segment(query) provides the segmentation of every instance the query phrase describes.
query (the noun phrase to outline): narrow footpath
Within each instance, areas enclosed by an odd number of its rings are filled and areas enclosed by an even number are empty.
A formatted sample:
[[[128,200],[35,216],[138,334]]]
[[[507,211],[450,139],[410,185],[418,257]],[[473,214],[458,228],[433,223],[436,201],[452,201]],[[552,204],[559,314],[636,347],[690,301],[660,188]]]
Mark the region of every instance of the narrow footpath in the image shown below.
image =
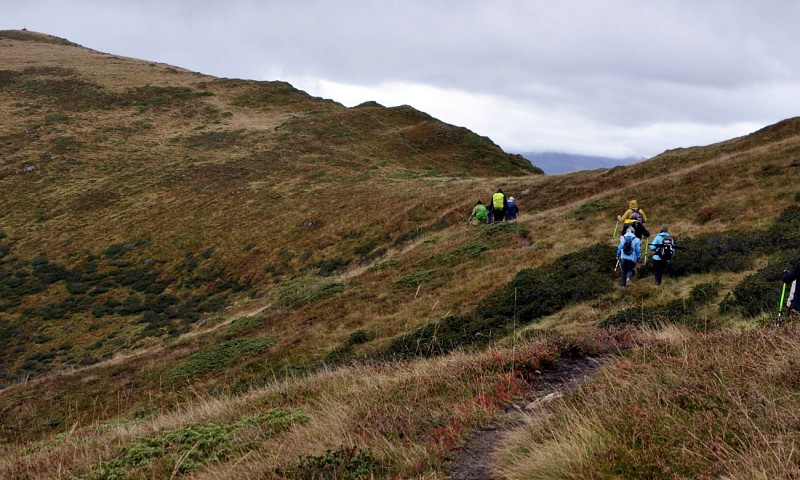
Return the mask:
[[[588,380],[608,357],[593,358],[585,357],[562,360],[552,369],[543,372],[521,401],[507,409],[498,421],[482,429],[474,429],[470,440],[456,458],[450,462],[448,469],[449,478],[453,480],[497,480],[491,473],[491,463],[494,452],[502,442],[505,434],[524,423],[524,419],[535,411],[546,407],[547,402],[576,389]]]

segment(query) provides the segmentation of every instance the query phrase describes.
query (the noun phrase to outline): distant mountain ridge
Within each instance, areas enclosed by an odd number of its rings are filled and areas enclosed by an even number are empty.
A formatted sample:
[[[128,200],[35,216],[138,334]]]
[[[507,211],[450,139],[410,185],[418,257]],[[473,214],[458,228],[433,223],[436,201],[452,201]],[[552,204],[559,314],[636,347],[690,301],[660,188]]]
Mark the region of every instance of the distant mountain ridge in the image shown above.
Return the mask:
[[[630,165],[644,160],[644,158],[631,157],[619,159],[608,157],[570,154],[566,153],[548,152],[520,152],[519,154],[544,171],[547,175],[569,173],[584,170],[592,170],[602,168],[610,168],[623,165]]]

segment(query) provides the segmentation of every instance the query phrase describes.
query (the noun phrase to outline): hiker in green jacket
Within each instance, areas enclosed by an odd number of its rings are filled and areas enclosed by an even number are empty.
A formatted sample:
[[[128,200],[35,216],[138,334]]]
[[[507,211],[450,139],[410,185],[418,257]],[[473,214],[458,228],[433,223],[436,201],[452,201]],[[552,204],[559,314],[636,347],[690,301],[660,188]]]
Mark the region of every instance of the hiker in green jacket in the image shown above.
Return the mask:
[[[480,200],[478,200],[468,220],[471,224],[476,226],[482,223],[487,223],[488,217],[486,208]]]

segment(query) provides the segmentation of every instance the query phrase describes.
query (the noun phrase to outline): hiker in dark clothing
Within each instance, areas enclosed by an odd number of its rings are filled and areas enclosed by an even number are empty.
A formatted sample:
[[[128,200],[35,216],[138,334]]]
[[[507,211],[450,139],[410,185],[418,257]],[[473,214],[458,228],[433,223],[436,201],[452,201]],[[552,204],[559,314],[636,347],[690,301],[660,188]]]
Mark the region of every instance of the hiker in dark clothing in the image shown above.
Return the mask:
[[[507,212],[508,208],[507,200],[503,192],[502,188],[498,188],[496,193],[493,194],[491,203],[493,208],[494,214],[494,221],[497,222],[504,221],[506,212]]]
[[[797,291],[797,280],[800,279],[800,266],[791,271],[784,271],[781,278],[785,284],[789,285],[790,289],[786,301],[786,305],[789,309],[789,313],[800,309],[800,296]],[[781,308],[783,308],[782,304]]]
[[[507,204],[507,211],[505,217],[506,221],[516,220],[518,213],[518,208],[515,201],[514,197],[509,197]]]

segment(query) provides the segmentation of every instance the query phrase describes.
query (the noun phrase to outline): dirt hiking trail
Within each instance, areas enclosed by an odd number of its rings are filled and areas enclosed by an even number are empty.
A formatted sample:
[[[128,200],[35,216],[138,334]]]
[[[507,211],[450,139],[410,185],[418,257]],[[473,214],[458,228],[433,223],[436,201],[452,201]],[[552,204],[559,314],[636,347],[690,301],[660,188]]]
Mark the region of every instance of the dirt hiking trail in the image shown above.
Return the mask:
[[[609,356],[595,358],[589,357],[563,359],[553,368],[542,372],[532,384],[523,399],[507,409],[496,422],[480,429],[473,429],[471,438],[455,459],[451,461],[448,467],[448,478],[455,480],[496,480],[491,471],[492,457],[498,446],[502,444],[504,435],[509,431],[523,424],[525,418],[533,414],[531,411],[545,406],[548,401],[573,391],[588,380]]]

